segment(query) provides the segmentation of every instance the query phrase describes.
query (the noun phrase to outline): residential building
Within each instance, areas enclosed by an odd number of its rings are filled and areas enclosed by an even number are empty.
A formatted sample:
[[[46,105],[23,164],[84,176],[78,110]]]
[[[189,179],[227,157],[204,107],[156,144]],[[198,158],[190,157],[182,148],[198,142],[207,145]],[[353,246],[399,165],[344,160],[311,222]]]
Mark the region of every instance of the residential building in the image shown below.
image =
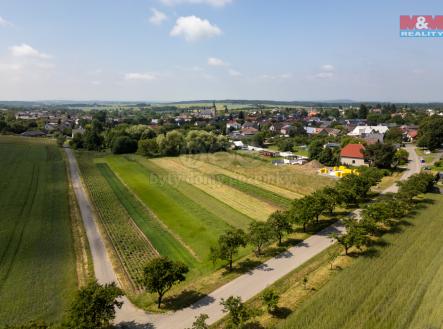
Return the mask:
[[[340,160],[343,165],[362,166],[367,165],[365,159],[364,152],[365,148],[364,145],[360,144],[349,144],[342,148],[342,149],[340,153]]]

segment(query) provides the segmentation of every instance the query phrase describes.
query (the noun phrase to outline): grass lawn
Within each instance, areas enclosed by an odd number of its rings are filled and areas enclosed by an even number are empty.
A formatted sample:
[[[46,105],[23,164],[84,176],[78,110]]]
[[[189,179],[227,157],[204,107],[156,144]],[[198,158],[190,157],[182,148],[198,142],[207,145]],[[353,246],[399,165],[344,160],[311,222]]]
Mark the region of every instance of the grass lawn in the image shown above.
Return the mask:
[[[288,329],[357,328],[412,328],[416,329],[429,328],[441,328],[443,324],[443,250],[443,237],[441,233],[443,229],[443,195],[428,194],[423,204],[429,203],[426,209],[418,210],[416,215],[399,228],[400,232],[385,235],[379,243],[384,247],[378,247],[371,253],[353,260],[353,264],[334,277],[321,289],[310,298],[292,315],[277,328]]]
[[[432,163],[439,158],[441,154],[439,153],[435,153],[425,154],[425,152],[424,150],[420,148],[416,148],[416,153],[417,151],[418,156],[424,160],[426,164],[430,164]]]
[[[33,320],[40,319],[49,322],[59,322],[77,287],[76,261],[71,227],[66,168],[61,152],[54,143],[43,139],[30,139],[19,137],[0,136],[0,209],[2,209],[0,219],[0,326],[24,323]]]

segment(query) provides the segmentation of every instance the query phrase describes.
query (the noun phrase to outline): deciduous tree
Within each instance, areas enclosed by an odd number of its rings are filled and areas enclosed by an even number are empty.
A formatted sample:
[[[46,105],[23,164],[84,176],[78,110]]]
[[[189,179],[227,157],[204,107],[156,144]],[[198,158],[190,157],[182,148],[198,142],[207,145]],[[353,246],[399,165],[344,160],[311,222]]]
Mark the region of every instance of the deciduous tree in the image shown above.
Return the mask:
[[[159,309],[161,306],[162,298],[166,292],[170,290],[173,285],[185,280],[185,275],[189,270],[185,264],[171,260],[166,257],[160,257],[152,260],[148,264],[144,269],[143,283],[147,291],[151,293],[157,293],[158,297],[157,304]]]

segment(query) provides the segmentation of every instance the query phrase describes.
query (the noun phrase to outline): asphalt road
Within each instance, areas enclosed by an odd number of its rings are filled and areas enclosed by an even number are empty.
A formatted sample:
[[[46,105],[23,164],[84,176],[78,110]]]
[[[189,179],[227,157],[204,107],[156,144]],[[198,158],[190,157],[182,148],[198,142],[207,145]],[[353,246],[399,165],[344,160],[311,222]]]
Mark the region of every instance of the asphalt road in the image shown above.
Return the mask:
[[[196,316],[204,313],[209,315],[208,323],[212,324],[224,316],[220,303],[221,299],[231,296],[240,296],[244,302],[253,297],[272,284],[333,244],[335,242],[328,236],[333,232],[343,232],[345,229],[341,223],[337,223],[312,236],[278,256],[271,259],[256,268],[221,287],[189,307],[173,313],[161,314],[149,314],[137,308],[124,298],[124,306],[117,311],[115,323],[119,323],[121,327],[134,328],[179,329],[190,328]],[[118,281],[107,253],[92,210],[92,206],[85,189],[82,184],[76,159],[70,149],[66,149],[69,161],[72,182],[84,222],[87,235],[90,244],[95,272],[98,281],[102,283]],[[407,149],[410,155],[410,161],[407,169],[400,179],[403,180],[420,171],[419,159],[413,147],[408,144]],[[395,192],[399,189],[395,184],[382,192],[384,193]]]

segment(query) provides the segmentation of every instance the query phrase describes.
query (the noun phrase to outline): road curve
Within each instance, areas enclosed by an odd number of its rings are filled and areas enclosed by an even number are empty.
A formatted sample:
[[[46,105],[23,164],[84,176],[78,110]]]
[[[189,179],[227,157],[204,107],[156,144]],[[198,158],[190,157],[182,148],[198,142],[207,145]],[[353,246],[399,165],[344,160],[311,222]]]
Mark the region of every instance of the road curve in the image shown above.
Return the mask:
[[[203,313],[209,315],[208,323],[212,324],[224,316],[220,303],[221,299],[231,296],[240,296],[244,301],[251,298],[272,284],[333,244],[335,242],[328,236],[333,232],[342,232],[346,229],[338,222],[312,236],[278,256],[271,259],[256,268],[226,284],[189,307],[173,313],[161,314],[149,314],[137,308],[124,297],[124,307],[117,311],[115,322],[124,327],[133,327],[142,328],[141,324],[146,324],[146,328],[165,329],[182,329],[191,327],[195,317]],[[93,215],[92,206],[85,189],[81,182],[78,166],[75,157],[70,149],[66,149],[70,167],[72,183],[80,208],[91,249],[96,276],[98,281],[102,283],[117,281],[114,271]],[[413,146],[406,146],[411,158],[407,169],[400,179],[403,180],[420,171],[420,165],[418,157]],[[399,189],[395,184],[382,192],[384,193],[395,192]]]

